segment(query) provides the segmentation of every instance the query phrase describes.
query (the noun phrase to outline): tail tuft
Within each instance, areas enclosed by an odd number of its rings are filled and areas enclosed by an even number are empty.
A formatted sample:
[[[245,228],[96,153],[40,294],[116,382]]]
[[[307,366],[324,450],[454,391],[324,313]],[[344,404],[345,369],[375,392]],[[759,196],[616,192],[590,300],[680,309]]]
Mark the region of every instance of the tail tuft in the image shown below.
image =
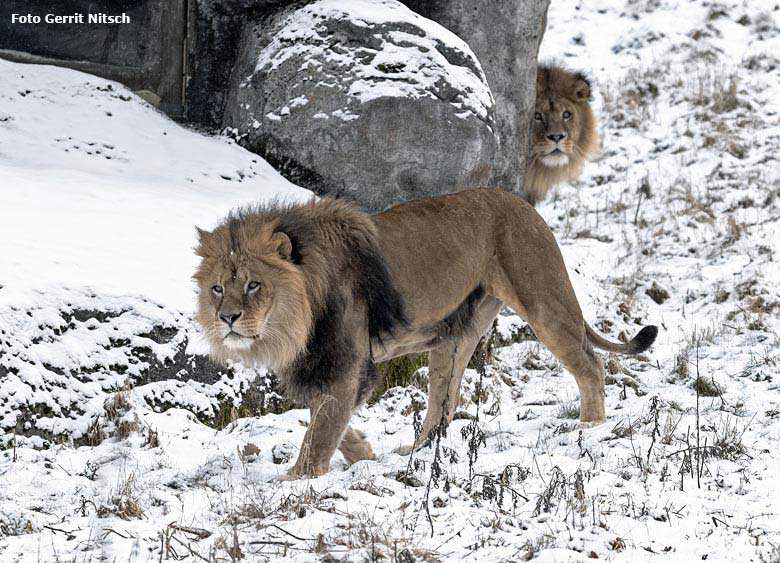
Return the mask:
[[[631,341],[632,347],[631,354],[638,354],[643,352],[650,348],[656,339],[658,332],[657,326],[650,325],[641,329]]]

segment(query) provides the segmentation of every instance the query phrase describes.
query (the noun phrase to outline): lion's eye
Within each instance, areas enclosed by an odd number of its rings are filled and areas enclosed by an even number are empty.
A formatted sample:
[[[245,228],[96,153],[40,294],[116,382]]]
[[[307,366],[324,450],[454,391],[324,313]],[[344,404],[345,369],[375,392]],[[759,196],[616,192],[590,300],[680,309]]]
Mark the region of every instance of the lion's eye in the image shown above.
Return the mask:
[[[223,289],[221,285],[215,285],[211,288],[213,292],[218,295],[222,295],[223,291]]]
[[[572,114],[568,111],[564,111],[562,115],[563,115],[563,119],[567,120],[571,118]]]
[[[541,113],[539,112],[535,112],[534,119],[537,121],[542,121],[543,117]]]
[[[260,287],[260,283],[256,281],[252,281],[247,284],[246,292],[249,293],[256,291]]]

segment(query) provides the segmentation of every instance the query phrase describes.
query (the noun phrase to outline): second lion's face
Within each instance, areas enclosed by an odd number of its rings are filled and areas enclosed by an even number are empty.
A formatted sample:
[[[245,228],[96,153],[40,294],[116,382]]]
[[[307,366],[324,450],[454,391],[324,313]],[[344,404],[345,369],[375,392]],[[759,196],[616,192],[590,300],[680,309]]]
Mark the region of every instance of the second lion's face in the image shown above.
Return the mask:
[[[591,93],[590,84],[582,73],[571,72],[557,66],[540,65],[537,75],[534,113],[533,120],[533,137],[531,166],[544,169],[561,169],[567,167],[579,167],[594,149],[596,134],[592,111],[589,104]]]
[[[548,167],[557,167],[569,165],[571,159],[583,156],[577,154],[578,148],[577,144],[580,134],[580,120],[579,109],[576,104],[564,98],[556,99],[537,99],[534,117],[534,130],[533,153],[540,163]]]

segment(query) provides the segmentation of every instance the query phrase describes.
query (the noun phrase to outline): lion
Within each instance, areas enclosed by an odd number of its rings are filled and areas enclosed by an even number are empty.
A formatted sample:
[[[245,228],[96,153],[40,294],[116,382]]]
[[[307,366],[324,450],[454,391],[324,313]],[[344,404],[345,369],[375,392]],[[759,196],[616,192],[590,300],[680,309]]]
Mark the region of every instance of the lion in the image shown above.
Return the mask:
[[[446,427],[453,419],[463,372],[481,337],[487,332],[504,303],[528,321],[535,334],[574,376],[581,398],[580,419],[583,424],[605,421],[604,365],[593,347],[624,354],[637,354],[651,347],[658,330],[653,326],[644,327],[629,343],[612,342],[597,334],[584,320],[553,233],[538,213],[522,198],[499,189],[478,189],[406,202],[371,217],[347,202],[326,197],[300,204],[273,204],[234,211],[212,232],[200,230],[196,253],[201,259],[194,277],[198,286],[197,321],[205,331],[213,358],[263,364],[275,372],[290,397],[310,408],[311,417],[300,452],[287,478],[312,477],[324,474],[337,447],[349,464],[375,456],[364,434],[348,425],[353,412],[367,399],[379,378],[374,364],[407,354],[429,352],[429,404],[419,437],[397,450],[404,455],[427,443],[435,429]]]
[[[596,130],[596,121],[590,104],[591,96],[591,86],[589,80],[582,73],[569,71],[558,66],[540,65],[537,72],[535,108],[533,127],[533,140],[525,184],[525,193],[529,202],[534,205],[544,199],[552,187],[560,183],[578,178],[586,160],[593,158],[598,149],[598,138]]]

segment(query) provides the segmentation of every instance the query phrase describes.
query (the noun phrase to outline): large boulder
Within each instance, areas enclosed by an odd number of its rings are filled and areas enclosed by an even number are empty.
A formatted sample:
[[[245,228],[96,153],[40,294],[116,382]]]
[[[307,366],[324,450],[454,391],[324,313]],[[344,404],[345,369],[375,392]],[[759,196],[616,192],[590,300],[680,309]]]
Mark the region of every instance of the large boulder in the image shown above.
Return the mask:
[[[357,0],[349,3],[321,0],[306,5],[289,7],[244,28],[239,42],[237,60],[226,101],[223,125],[231,129],[246,147],[264,157],[295,183],[319,193],[345,195],[373,211],[410,199],[484,185],[489,181],[497,145],[493,98],[477,58],[465,42],[433,21],[425,19],[394,0]]]
[[[549,0],[493,0],[486,2],[471,0],[403,0],[406,5],[418,13],[439,23],[466,41],[480,61],[495,99],[497,129],[501,142],[495,161],[490,185],[522,194],[530,147],[532,119],[535,100],[535,82],[538,51],[546,26],[546,17]]]

